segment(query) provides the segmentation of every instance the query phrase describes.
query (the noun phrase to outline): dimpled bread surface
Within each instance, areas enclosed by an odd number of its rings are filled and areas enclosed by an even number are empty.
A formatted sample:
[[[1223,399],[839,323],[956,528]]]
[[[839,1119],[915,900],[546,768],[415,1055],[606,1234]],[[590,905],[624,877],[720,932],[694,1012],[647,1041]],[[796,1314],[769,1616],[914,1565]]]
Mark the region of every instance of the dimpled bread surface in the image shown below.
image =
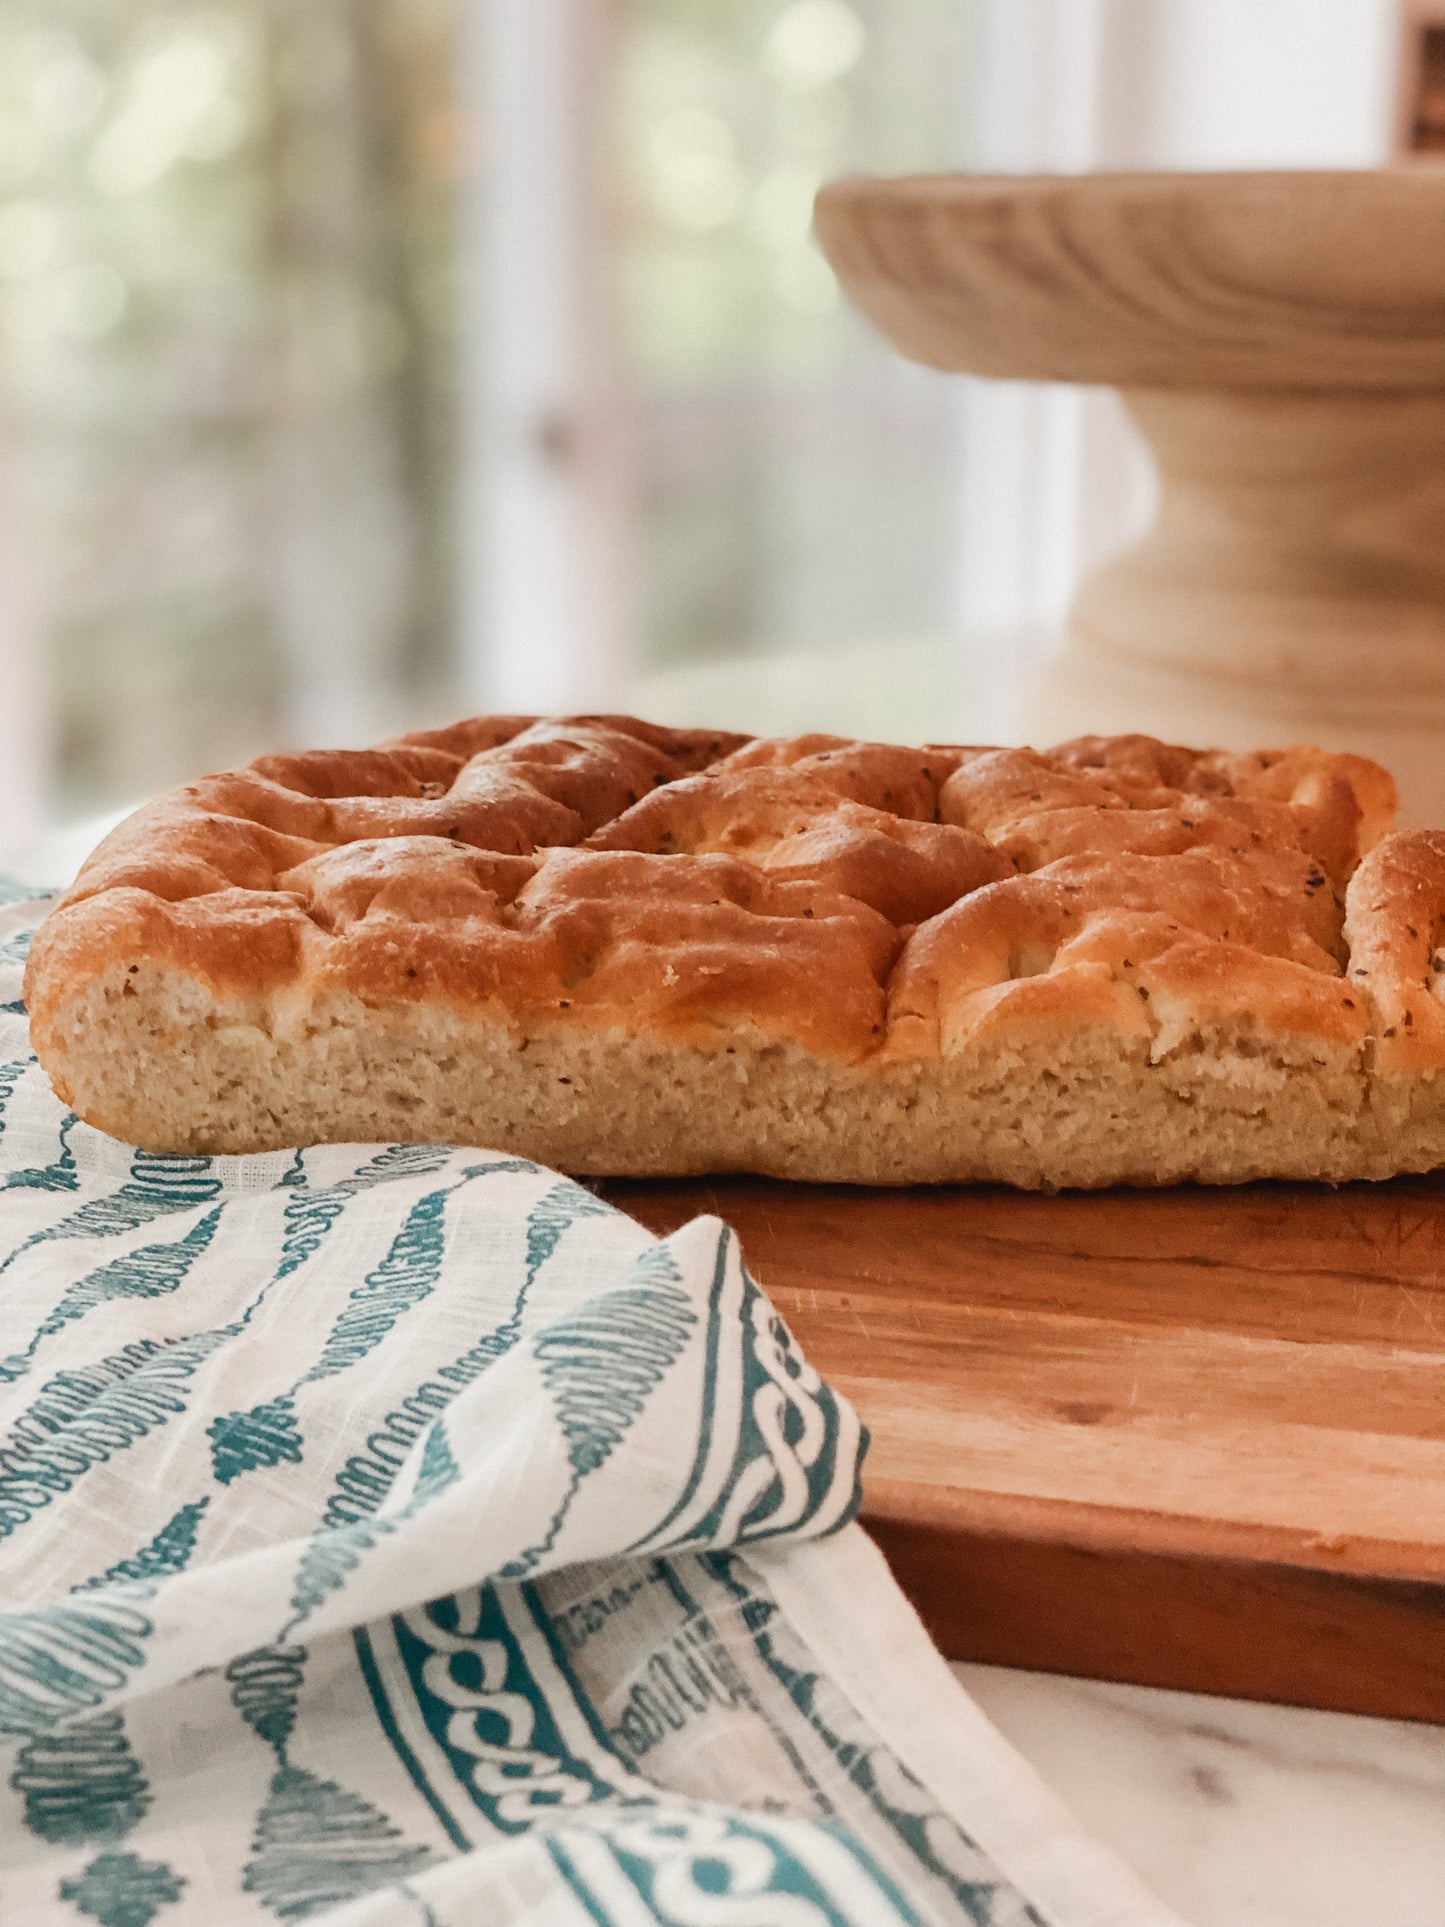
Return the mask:
[[[35,937],[25,983],[35,1045],[59,1095],[96,1127],[159,1153],[240,1152],[324,1141],[423,1140],[488,1145],[584,1175],[677,1174],[745,1170],[798,1179],[874,1183],[992,1180],[1028,1187],[1385,1176],[1445,1161],[1445,833],[1391,834],[1393,783],[1367,760],[1302,748],[1246,755],[1188,751],[1139,737],[1084,738],[1051,750],[892,746],[820,736],[764,741],[611,717],[479,719],[363,751],[274,756],[191,785],[141,810],[104,841]]]

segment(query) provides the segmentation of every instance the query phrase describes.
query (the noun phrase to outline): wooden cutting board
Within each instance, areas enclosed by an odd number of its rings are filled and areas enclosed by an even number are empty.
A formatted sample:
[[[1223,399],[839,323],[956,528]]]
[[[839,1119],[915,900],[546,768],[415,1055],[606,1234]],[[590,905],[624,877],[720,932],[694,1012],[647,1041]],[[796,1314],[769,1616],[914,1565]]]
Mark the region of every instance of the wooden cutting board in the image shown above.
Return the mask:
[[[1445,1181],[1435,1178],[1337,1188],[1278,1185],[1041,1197],[990,1189],[866,1190],[741,1179],[609,1184],[608,1197],[660,1233],[709,1211],[735,1226],[749,1263],[822,1373],[853,1399],[871,1430],[863,1519],[948,1656],[1403,1717],[1445,1720]]]

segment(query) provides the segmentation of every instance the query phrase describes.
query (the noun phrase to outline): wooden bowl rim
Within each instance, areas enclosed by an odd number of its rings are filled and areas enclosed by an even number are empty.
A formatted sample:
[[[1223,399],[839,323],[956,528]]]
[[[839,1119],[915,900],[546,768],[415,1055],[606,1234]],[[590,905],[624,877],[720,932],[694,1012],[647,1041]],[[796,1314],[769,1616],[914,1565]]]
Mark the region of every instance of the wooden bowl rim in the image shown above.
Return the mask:
[[[1406,164],[1376,169],[857,176],[826,184],[814,203],[816,235],[847,292],[905,353],[935,366],[997,376],[1141,386],[1375,390],[1445,388],[1445,167]]]
[[[1445,201],[1445,165],[1415,162],[1372,168],[1221,170],[1105,170],[1077,173],[1009,173],[965,171],[894,176],[847,175],[825,183],[817,193],[818,202],[865,198],[952,200],[962,206],[1006,198],[1020,201],[1078,197],[1129,202],[1142,200],[1224,202],[1243,194],[1252,200],[1268,196],[1293,214],[1301,200],[1319,200],[1336,207],[1341,188],[1353,196],[1407,205],[1422,203],[1435,213]]]

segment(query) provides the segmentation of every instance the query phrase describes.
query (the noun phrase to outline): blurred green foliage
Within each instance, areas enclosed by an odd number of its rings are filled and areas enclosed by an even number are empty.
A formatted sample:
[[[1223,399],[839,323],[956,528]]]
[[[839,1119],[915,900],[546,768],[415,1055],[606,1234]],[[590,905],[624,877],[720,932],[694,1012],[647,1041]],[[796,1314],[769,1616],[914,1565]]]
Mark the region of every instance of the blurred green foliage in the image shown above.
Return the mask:
[[[960,150],[964,65],[970,29],[969,0],[633,0],[626,13],[611,104],[618,189],[622,319],[630,365],[645,386],[760,373],[817,379],[844,358],[857,338],[810,232],[813,196],[824,180],[850,172],[903,173],[947,167]]]
[[[459,180],[485,143],[455,100],[457,0],[8,0],[0,24],[0,513],[7,531],[4,593],[40,644],[50,685],[62,809],[119,802],[290,737],[362,737],[408,712],[445,709],[452,670],[458,337],[455,215]],[[931,378],[904,368],[849,315],[808,233],[813,192],[829,174],[945,166],[956,151],[968,0],[618,0],[608,97],[615,346],[632,398],[638,473],[639,632],[643,663],[936,628],[947,605],[953,442]]]
[[[451,206],[457,159],[447,0],[237,0],[218,6],[157,5],[155,0],[9,0],[0,29],[0,340],[3,344],[1,475],[20,579],[8,586],[41,636],[51,680],[62,794],[72,808],[137,793],[272,740],[341,618],[357,676],[404,686],[435,674],[444,614],[453,358]]]

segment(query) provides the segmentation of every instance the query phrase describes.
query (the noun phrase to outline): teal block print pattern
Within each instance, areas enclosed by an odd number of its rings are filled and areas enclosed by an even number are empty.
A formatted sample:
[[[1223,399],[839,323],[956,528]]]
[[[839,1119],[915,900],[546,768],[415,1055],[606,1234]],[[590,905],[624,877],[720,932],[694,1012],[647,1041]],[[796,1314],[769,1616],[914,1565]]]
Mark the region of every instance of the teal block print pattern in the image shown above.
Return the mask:
[[[225,1414],[213,1420],[208,1428],[214,1476],[224,1486],[246,1473],[261,1468],[301,1462],[302,1440],[291,1394],[285,1394],[245,1411]]]
[[[525,1275],[509,1316],[454,1360],[417,1385],[368,1437],[365,1451],[351,1456],[341,1468],[323,1513],[322,1526],[302,1554],[293,1597],[293,1629],[354,1570],[362,1553],[398,1521],[374,1521],[414,1443],[457,1396],[519,1341],[526,1300],[542,1266],[554,1254],[564,1229],[604,1207],[580,1187],[563,1179],[528,1214]],[[299,1430],[291,1416],[291,1394],[284,1394],[262,1407],[213,1422],[210,1433],[217,1477],[225,1484],[255,1463],[278,1463],[281,1454],[300,1456]],[[480,1169],[482,1174],[534,1172],[537,1167],[526,1160],[503,1160]],[[411,1510],[440,1488],[434,1480],[423,1480]],[[252,1459],[257,1433],[263,1422],[275,1428]]]
[[[207,1358],[231,1336],[234,1328],[226,1327],[173,1340],[140,1339],[86,1368],[55,1374],[0,1441],[0,1540],[11,1534],[44,1507],[71,1490],[84,1473],[153,1432],[187,1409],[189,1382]]]
[[[73,1114],[67,1114],[59,1126],[57,1156],[47,1165],[12,1169],[6,1173],[0,1189],[25,1189],[56,1192],[72,1192],[79,1189],[80,1181],[73,1150],[70,1143],[70,1135],[79,1121]],[[30,1243],[45,1241],[39,1237]]]
[[[57,1844],[120,1839],[143,1818],[152,1801],[142,1768],[131,1750],[120,1712],[111,1711],[38,1736],[21,1748],[9,1784],[23,1799],[25,1824],[40,1839]]]
[[[39,1326],[25,1350],[0,1359],[0,1381],[17,1379],[29,1368],[41,1343],[101,1304],[119,1297],[153,1298],[174,1292],[185,1280],[196,1260],[211,1246],[224,1208],[217,1205],[177,1242],[154,1244],[112,1260],[68,1288],[55,1308]]]
[[[301,1646],[260,1648],[233,1661],[225,1672],[235,1706],[249,1727],[271,1748],[277,1762],[260,1812],[242,1885],[282,1921],[300,1920],[405,1879],[433,1862],[433,1851],[425,1844],[410,1844],[389,1817],[361,1796],[292,1763],[289,1754],[308,1654]]]
[[[0,1064],[0,1136],[5,1132],[9,1105],[20,1079],[35,1063],[33,1056],[23,1056]]]
[[[829,1531],[838,1530],[854,1516],[861,1499],[861,1469],[868,1434],[799,1354],[790,1334],[737,1256],[735,1235],[725,1226],[719,1237],[708,1310],[705,1379],[692,1471],[676,1501],[658,1524],[626,1549],[632,1553],[765,1539],[825,1520]],[[731,1460],[720,1479],[712,1468],[720,1440]],[[724,1371],[720,1345],[737,1345],[737,1356]],[[723,1405],[720,1387],[726,1382],[734,1387]]]
[[[165,1528],[135,1554],[76,1590],[93,1594],[106,1585],[127,1588],[130,1599],[95,1597],[85,1604],[63,1604],[0,1617],[0,1729],[12,1737],[27,1733],[10,1776],[10,1786],[22,1799],[25,1825],[33,1835],[53,1845],[117,1844],[145,1819],[154,1799],[145,1774],[131,1747],[119,1709],[74,1718],[75,1709],[95,1706],[122,1689],[143,1662],[153,1625],[135,1604],[189,1562],[205,1500],[179,1510]],[[183,1884],[163,1863],[141,1862],[135,1855],[105,1853],[59,1891],[106,1927],[149,1921],[160,1908],[179,1898]]]
[[[414,1204],[382,1263],[364,1278],[338,1316],[318,1358],[302,1382],[313,1382],[349,1370],[383,1342],[399,1319],[418,1304],[436,1285],[444,1255],[446,1206],[456,1184],[428,1194]]]
[[[425,1844],[408,1844],[400,1829],[386,1815],[362,1797],[305,1770],[282,1765],[274,1774],[261,1812],[242,1885],[282,1921],[302,1920],[408,1878],[433,1862],[433,1851]]]
[[[759,1657],[855,1786],[866,1794],[873,1808],[919,1865],[947,1889],[974,1927],[1047,1927],[1044,1921],[1001,1876],[996,1866],[956,1823],[943,1814],[922,1784],[885,1748],[845,1740],[830,1724],[824,1706],[824,1684],[815,1671],[790,1659],[782,1648],[791,1636],[773,1601],[749,1583],[745,1565],[732,1553],[718,1552],[699,1556],[699,1569],[723,1584],[734,1601]]]
[[[25,1740],[52,1730],[68,1718],[101,1709],[103,1702],[120,1691],[143,1662],[153,1624],[136,1603],[101,1593],[81,1603],[73,1600],[0,1615],[0,1735]]]
[[[411,1505],[413,1509],[454,1484],[460,1475],[460,1469],[448,1437],[444,1421],[438,1418],[432,1425],[427,1436]]]
[[[209,1427],[215,1477],[226,1485],[251,1470],[301,1461],[303,1442],[293,1403],[302,1386],[350,1370],[385,1340],[399,1319],[427,1296],[436,1285],[445,1253],[445,1212],[448,1199],[471,1177],[491,1174],[504,1166],[469,1167],[458,1179],[416,1201],[382,1261],[354,1290],[338,1315],[315,1363],[285,1391],[249,1410],[221,1415]],[[308,1235],[325,1236],[315,1219]]]
[[[896,1927],[929,1927],[882,1867],[844,1828],[820,1823],[795,1825],[717,1812],[678,1801],[634,1808],[596,1827],[562,1829],[545,1844],[556,1866],[596,1921],[609,1921],[617,1916],[609,1900],[620,1872],[654,1921],[673,1927],[710,1927],[719,1922],[767,1923],[767,1927],[853,1927],[865,1906],[869,1921],[896,1923]]]
[[[84,1605],[62,1604],[0,1615],[0,1734],[29,1737],[18,1755],[10,1784],[24,1799],[27,1826],[52,1842],[118,1838],[142,1818],[151,1801],[144,1775],[130,1751],[119,1711],[76,1720],[75,1712],[98,1706],[122,1690],[143,1662],[153,1623],[137,1607],[169,1575],[185,1568],[193,1549],[197,1526],[207,1500],[179,1509],[167,1526],[135,1554],[75,1589],[80,1596],[118,1585],[126,1596],[99,1597]]]
[[[303,1190],[289,1198],[284,1210],[284,1230],[282,1254],[274,1274],[279,1282],[301,1267],[322,1245],[326,1237],[363,1186],[360,1178],[352,1178],[317,1191]],[[298,1165],[302,1155],[297,1151]]]
[[[389,1497],[400,1469],[418,1438],[437,1422],[449,1403],[519,1342],[526,1299],[540,1267],[555,1246],[555,1240],[544,1250],[530,1242],[527,1272],[509,1316],[456,1358],[416,1385],[369,1435],[364,1450],[349,1457],[339,1472],[322,1515],[322,1527],[305,1550],[298,1571],[292,1609],[303,1618],[353,1570],[362,1553],[390,1524],[374,1517]],[[425,1497],[437,1488],[428,1484]]]
[[[76,1722],[30,1742],[20,1751],[10,1784],[23,1798],[25,1822],[31,1833],[54,1846],[119,1842],[144,1819],[153,1801],[144,1773],[129,1744],[119,1711]],[[158,1911],[179,1899],[185,1884],[165,1863],[144,1861],[134,1854],[110,1851],[91,1861],[78,1878],[60,1883],[59,1896],[107,1927],[147,1927]]]
[[[569,1457],[580,1476],[597,1469],[642,1411],[647,1399],[685,1348],[697,1320],[674,1260],[664,1249],[647,1251],[634,1268],[639,1281],[603,1295],[574,1317],[558,1320],[538,1335],[533,1347],[569,1447]]]
[[[374,1515],[386,1500],[405,1459],[418,1438],[461,1392],[515,1345],[521,1334],[521,1296],[509,1317],[455,1359],[415,1386],[368,1436],[364,1450],[349,1457],[337,1475],[322,1516],[323,1531],[335,1531],[356,1525]]]
[[[733,1475],[710,1513],[690,1536],[693,1542],[758,1542],[821,1513],[841,1472],[852,1483],[848,1501],[837,1511],[834,1530],[849,1522],[861,1503],[861,1469],[868,1438],[865,1430],[850,1465],[839,1465],[840,1405],[833,1392],[804,1361],[787,1328],[744,1267],[743,1330],[749,1336],[744,1355],[744,1385],[739,1416],[739,1439]]]
[[[447,1162],[452,1153],[446,1146],[392,1145],[383,1148],[358,1171],[318,1190],[309,1189],[301,1150],[280,1185],[291,1192],[283,1211],[284,1226],[281,1257],[274,1271],[241,1318],[242,1326],[250,1322],[273,1288],[302,1267],[318,1251],[353,1199],[379,1184],[429,1174]],[[300,1385],[328,1374],[317,1365],[287,1390],[247,1411],[222,1414],[209,1427],[214,1474],[220,1483],[228,1485],[248,1471],[301,1461],[303,1442],[293,1403]],[[500,1161],[486,1170],[535,1169],[523,1161]]]
[[[384,1517],[359,1520],[352,1524],[313,1535],[300,1563],[292,1604],[292,1616],[284,1632],[286,1638],[332,1593],[340,1588],[359,1563],[362,1554],[376,1544],[382,1536],[397,1529],[458,1478],[459,1469],[441,1418],[433,1420],[426,1437],[416,1483],[410,1500],[395,1513]]]
[[[112,1194],[89,1200],[69,1216],[30,1235],[0,1263],[0,1274],[37,1245],[74,1238],[102,1238],[134,1230],[156,1218],[211,1202],[221,1190],[221,1181],[213,1176],[210,1158],[166,1158],[138,1150],[134,1155],[130,1176]],[[74,1156],[69,1152],[68,1135],[76,1120],[68,1118],[61,1130],[63,1149],[59,1167],[73,1174]],[[76,1188],[70,1181],[55,1188]],[[11,1173],[12,1180],[21,1182],[21,1174]]]
[[[78,1477],[188,1409],[187,1384],[208,1357],[244,1329],[273,1283],[273,1276],[240,1318],[217,1328],[166,1341],[141,1339],[83,1369],[56,1374],[0,1441],[0,1539],[73,1487]],[[433,1288],[441,1258],[441,1192],[419,1202],[382,1265],[358,1286],[309,1378],[345,1368],[378,1344],[402,1313]],[[21,1250],[53,1236],[101,1237],[131,1230],[155,1215],[203,1206],[220,1189],[209,1159],[164,1160],[137,1152],[130,1179],[111,1196],[88,1201],[79,1211],[26,1241]],[[288,1449],[284,1406],[274,1400],[244,1433],[249,1414],[224,1415],[213,1422],[213,1451],[219,1445],[217,1475],[237,1476],[248,1442],[256,1463],[273,1463],[300,1455]],[[117,1259],[108,1279],[131,1287],[152,1282],[172,1261],[188,1270],[217,1228],[209,1216],[163,1260],[150,1248],[150,1269],[133,1270],[137,1257]],[[370,1181],[406,1171],[414,1160],[384,1153],[371,1160]],[[522,1161],[503,1162],[466,1171],[448,1192],[477,1172],[536,1168]],[[448,1155],[434,1147],[393,1147],[399,1154],[417,1148],[434,1158]]]
[[[566,1442],[571,1470],[570,1486],[543,1539],[502,1570],[505,1577],[523,1577],[553,1548],[584,1480],[605,1462],[683,1352],[698,1321],[673,1259],[660,1247],[644,1254],[635,1268],[641,1282],[602,1295],[574,1317],[557,1321],[532,1342]]]
[[[133,1853],[107,1854],[92,1862],[78,1879],[62,1881],[58,1891],[61,1898],[103,1927],[148,1927],[163,1908],[180,1900],[186,1883],[163,1863],[147,1861]]]
[[[287,1391],[247,1411],[225,1414],[209,1427],[215,1476],[226,1485],[249,1470],[301,1460],[301,1431],[294,1415],[294,1399],[301,1386],[348,1370],[382,1342],[400,1317],[434,1289],[444,1254],[444,1207],[456,1184],[425,1195],[412,1208],[384,1258],[352,1292],[323,1345],[320,1357]]]
[[[526,1229],[526,1279],[529,1286],[543,1266],[554,1254],[565,1232],[585,1219],[608,1215],[609,1209],[600,1199],[572,1180],[562,1179],[550,1189],[529,1214]]]
[[[495,1587],[489,1585],[450,1596],[393,1617],[389,1625],[405,1675],[407,1689],[432,1741],[449,1763],[456,1779],[491,1826],[504,1833],[520,1833],[564,1811],[613,1799],[628,1777],[619,1761],[615,1782],[569,1747],[551,1702],[535,1677],[526,1652],[502,1608]],[[386,1702],[364,1632],[358,1635],[373,1696],[386,1723]]]
[[[247,1724],[268,1744],[283,1763],[295,1722],[298,1696],[303,1679],[307,1654],[304,1648],[277,1645],[258,1649],[234,1659],[226,1670],[226,1679],[231,1688],[233,1703]]]
[[[535,1584],[524,1584],[521,1594],[581,1715],[623,1767],[643,1771],[641,1764],[662,1741],[713,1709],[758,1708],[749,1683],[709,1618],[676,1582],[674,1561],[660,1559],[619,1568],[608,1592],[586,1601],[578,1618],[569,1611],[566,1631],[548,1614]],[[626,1689],[609,1702],[604,1720],[577,1676],[570,1656],[581,1624],[583,1642],[615,1612],[625,1613],[633,1598],[656,1586],[686,1606],[689,1615],[664,1645],[654,1644],[643,1665],[633,1671]],[[792,1771],[808,1799],[824,1811],[828,1803],[800,1758],[791,1758]]]
[[[355,1174],[314,1190],[307,1185],[303,1151],[297,1150],[293,1166],[281,1183],[294,1192],[285,1205],[282,1253],[274,1277],[278,1282],[300,1268],[319,1248],[353,1199],[380,1183],[430,1173],[440,1168],[451,1155],[449,1148],[430,1145],[393,1145],[385,1147]]]
[[[373,1646],[374,1632],[358,1631],[355,1639],[381,1724],[458,1848],[465,1849],[471,1837],[434,1770],[401,1735],[420,1719],[431,1746],[448,1767],[444,1783],[461,1789],[488,1825],[505,1835],[540,1831],[542,1846],[571,1891],[593,1920],[646,1919],[681,1927],[737,1920],[781,1927],[853,1927],[858,1919],[922,1927],[922,1919],[871,1855],[841,1826],[737,1817],[664,1793],[637,1774],[613,1749],[597,1715],[568,1674],[568,1691],[539,1683],[527,1640],[519,1638],[498,1587],[486,1585],[396,1616],[386,1624],[402,1669],[384,1684]],[[558,1658],[546,1617],[532,1601],[536,1641]],[[716,1685],[732,1706],[752,1702],[740,1678],[727,1686]],[[580,1728],[595,1743],[584,1758],[565,1736]],[[690,1705],[713,1697],[714,1682],[691,1695]],[[619,1880],[632,1892],[633,1902],[617,1908]],[[406,1717],[398,1718],[396,1700],[406,1697]]]
[[[526,1303],[540,1271],[555,1254],[567,1229],[609,1208],[580,1186],[563,1178],[528,1213],[525,1274],[510,1316],[455,1360],[418,1385],[368,1438],[366,1452],[352,1456],[341,1470],[323,1516],[322,1528],[309,1542],[298,1567],[288,1636],[354,1571],[363,1553],[417,1510],[443,1486],[424,1472],[410,1504],[396,1516],[376,1518],[410,1449],[428,1427],[434,1428],[446,1406],[520,1340]],[[667,1303],[680,1339],[672,1355],[679,1351],[694,1315],[677,1282],[677,1271],[664,1252],[646,1253],[641,1263],[646,1278],[655,1272],[674,1297]],[[213,1453],[223,1453],[227,1468],[255,1436],[249,1428],[238,1442],[227,1418],[212,1426]],[[580,1437],[572,1441],[575,1495],[588,1451]],[[290,1414],[285,1397],[241,1417],[255,1421],[261,1412]],[[548,1543],[561,1526],[570,1497],[552,1523]],[[504,1168],[533,1170],[537,1167],[520,1162]],[[529,1569],[535,1558],[530,1555],[517,1569]],[[572,1415],[585,1431],[579,1409]]]
[[[193,1553],[201,1521],[211,1501],[208,1495],[180,1508],[160,1531],[133,1555],[118,1562],[76,1588],[77,1592],[93,1591],[106,1586],[125,1585],[137,1596],[152,1594],[164,1579],[185,1570]]]

